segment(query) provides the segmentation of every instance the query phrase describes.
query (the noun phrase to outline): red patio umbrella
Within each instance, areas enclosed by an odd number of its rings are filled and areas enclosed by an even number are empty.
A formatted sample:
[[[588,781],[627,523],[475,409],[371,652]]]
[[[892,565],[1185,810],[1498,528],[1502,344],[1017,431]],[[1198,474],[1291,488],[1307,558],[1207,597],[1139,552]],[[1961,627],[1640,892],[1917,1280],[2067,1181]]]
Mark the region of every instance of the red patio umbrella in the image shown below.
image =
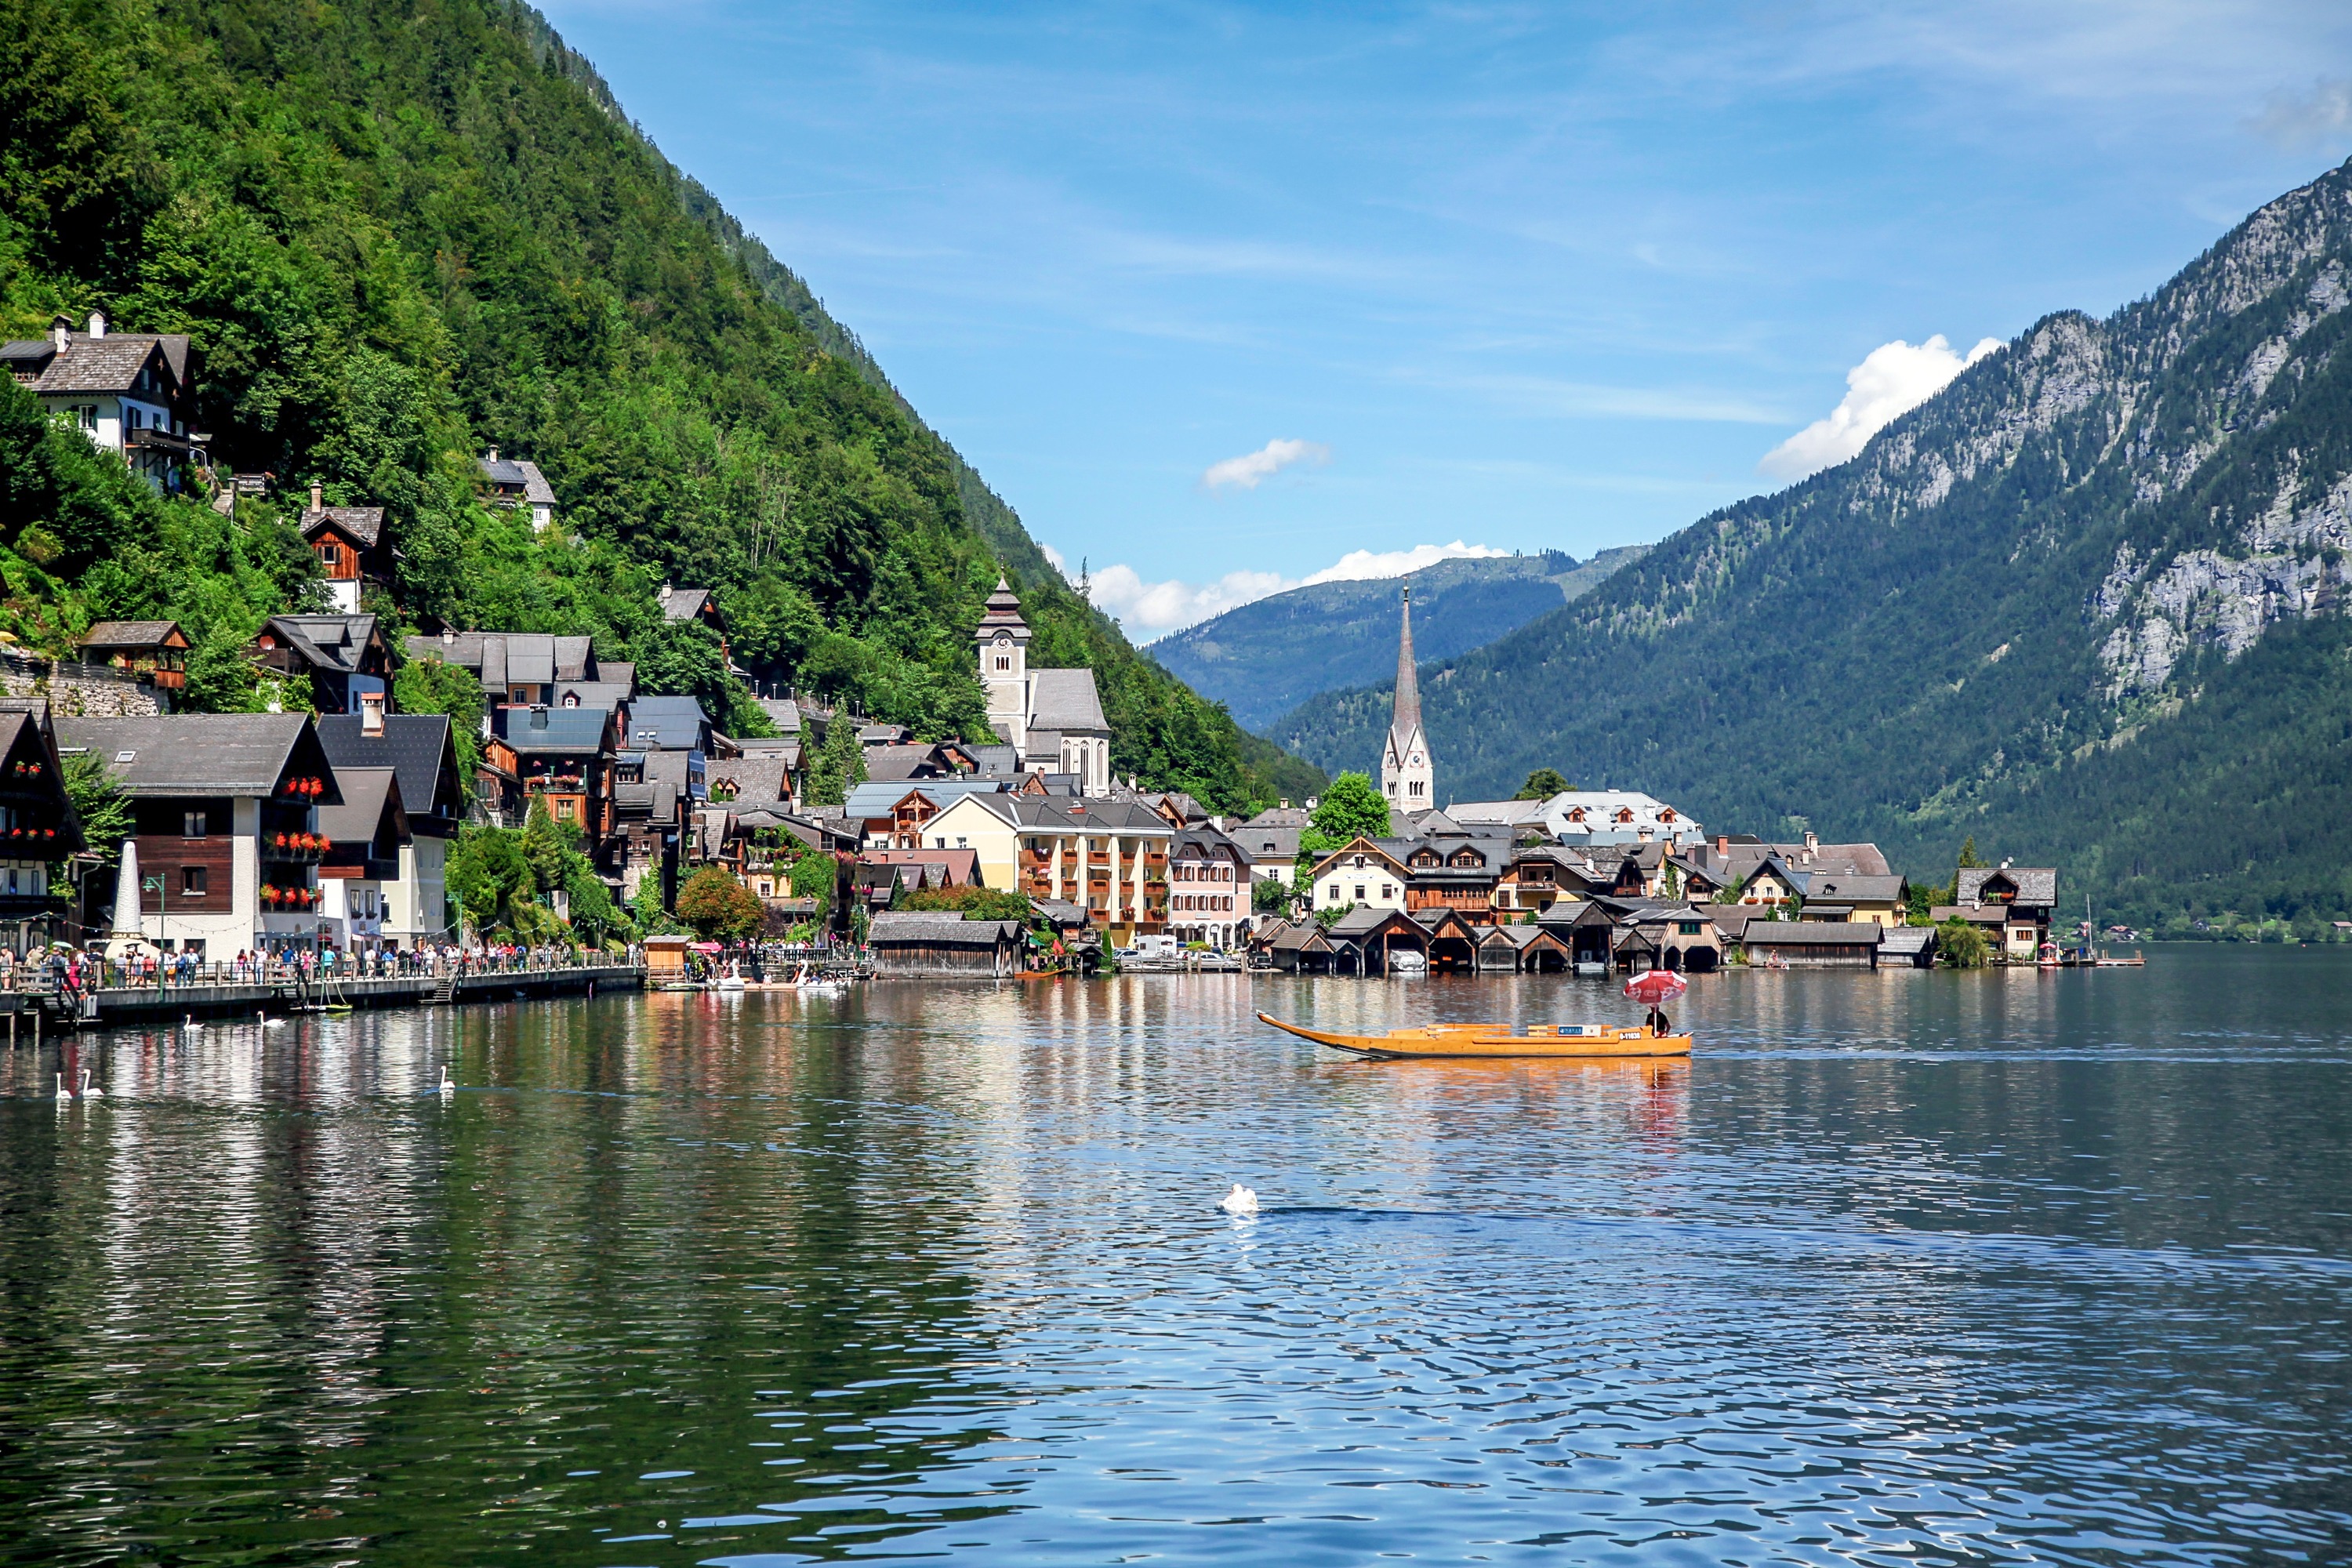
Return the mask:
[[[1647,1006],[1656,1007],[1685,994],[1688,984],[1680,974],[1665,970],[1652,970],[1633,978],[1624,986],[1624,995]]]

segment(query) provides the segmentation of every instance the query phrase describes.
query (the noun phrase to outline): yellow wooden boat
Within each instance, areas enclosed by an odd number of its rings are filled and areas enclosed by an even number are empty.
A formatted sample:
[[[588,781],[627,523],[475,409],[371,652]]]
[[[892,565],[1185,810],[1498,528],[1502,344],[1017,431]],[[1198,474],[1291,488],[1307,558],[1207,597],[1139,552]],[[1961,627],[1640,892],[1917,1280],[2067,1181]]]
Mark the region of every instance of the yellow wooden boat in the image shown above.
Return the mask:
[[[1587,1059],[1685,1057],[1692,1052],[1693,1037],[1687,1034],[1654,1034],[1648,1026],[1532,1025],[1515,1034],[1508,1026],[1492,1024],[1439,1024],[1391,1031],[1377,1037],[1318,1031],[1260,1013],[1258,1020],[1294,1036],[1358,1056],[1381,1059],[1426,1058],[1515,1058]]]

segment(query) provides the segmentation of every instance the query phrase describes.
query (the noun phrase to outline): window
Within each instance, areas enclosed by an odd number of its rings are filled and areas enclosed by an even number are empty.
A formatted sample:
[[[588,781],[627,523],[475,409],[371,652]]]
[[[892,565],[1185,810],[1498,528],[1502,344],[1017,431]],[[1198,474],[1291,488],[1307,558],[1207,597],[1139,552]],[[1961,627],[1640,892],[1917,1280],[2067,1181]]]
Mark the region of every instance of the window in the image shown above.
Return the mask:
[[[1383,900],[1389,900],[1394,898],[1395,890],[1392,884],[1382,883],[1381,895]]]
[[[570,797],[559,797],[556,801],[556,817],[562,821],[572,821],[576,817],[577,802]]]
[[[201,897],[206,894],[208,888],[208,870],[205,867],[184,866],[181,868],[180,882],[180,891],[183,897]]]
[[[208,830],[208,814],[204,808],[184,811],[183,834],[184,837],[192,839],[205,837]]]
[[[1366,885],[1359,884],[1354,887],[1354,895],[1357,901],[1361,903],[1366,898]]]
[[[1680,934],[1687,936],[1700,935],[1702,929],[1700,922],[1693,921],[1684,921],[1678,923],[1678,931]]]

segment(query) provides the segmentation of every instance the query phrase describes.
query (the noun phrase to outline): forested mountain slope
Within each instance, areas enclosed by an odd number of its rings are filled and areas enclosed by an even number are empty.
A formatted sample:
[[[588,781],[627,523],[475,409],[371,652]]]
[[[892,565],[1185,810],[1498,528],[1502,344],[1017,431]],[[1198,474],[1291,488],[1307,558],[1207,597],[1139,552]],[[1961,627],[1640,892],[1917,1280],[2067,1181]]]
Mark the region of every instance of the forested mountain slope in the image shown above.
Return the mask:
[[[526,8],[495,0],[354,0],[328,8],[279,0],[0,1],[0,325],[13,337],[38,332],[54,311],[105,310],[119,331],[188,332],[201,353],[202,424],[223,467],[273,472],[289,498],[320,481],[332,502],[386,504],[400,563],[386,611],[404,620],[593,633],[611,649],[654,653],[647,668],[693,667],[661,626],[653,595],[665,579],[721,587],[740,662],[938,736],[985,731],[968,636],[1001,564],[1011,569],[1037,632],[1036,663],[1095,665],[1114,732],[1114,766],[1227,805],[1311,789],[1316,775],[1256,741],[1138,653],[1053,573],[1011,512],[909,409],[806,289],[626,122],[593,71]],[[209,700],[238,701],[236,649],[305,574],[271,509],[242,509],[232,522],[123,492],[59,498],[79,467],[14,442],[18,466],[0,477],[0,623],[25,642],[58,647],[98,617],[173,616],[196,635]],[[490,445],[539,463],[562,502],[561,531],[546,538],[477,502],[472,456]],[[97,508],[110,521],[61,538],[55,520]]]
[[[2345,615],[2352,500],[2352,164],[2269,204],[2156,293],[2099,321],[2072,311],[2051,316],[1885,431],[1849,464],[1700,520],[1579,603],[1423,676],[1423,711],[1439,759],[1441,796],[1507,795],[1533,766],[1556,764],[1576,781],[1639,786],[1683,803],[1711,827],[1775,833],[1800,820],[1838,838],[1877,837],[1915,874],[1944,875],[1964,835],[1988,851],[2065,868],[2069,893],[2124,914],[2352,915],[2352,632]],[[1374,757],[1388,697],[1379,689],[1310,702],[1272,732],[1328,767],[1362,766]]]
[[[1376,681],[1395,670],[1402,587],[1412,586],[1416,653],[1429,658],[1445,659],[1480,647],[1588,592],[1616,569],[1644,553],[1642,546],[1608,550],[1583,563],[1553,550],[1528,556],[1459,558],[1438,562],[1404,578],[1339,581],[1300,587],[1246,605],[1151,643],[1150,654],[1206,698],[1224,702],[1241,724],[1261,730],[1312,696]]]

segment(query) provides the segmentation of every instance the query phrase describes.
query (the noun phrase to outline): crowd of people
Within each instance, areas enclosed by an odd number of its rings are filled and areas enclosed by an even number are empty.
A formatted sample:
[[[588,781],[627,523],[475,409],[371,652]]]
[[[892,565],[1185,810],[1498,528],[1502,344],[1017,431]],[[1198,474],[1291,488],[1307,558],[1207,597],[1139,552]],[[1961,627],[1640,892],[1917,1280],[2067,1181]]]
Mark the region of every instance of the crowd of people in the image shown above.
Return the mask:
[[[207,961],[189,952],[165,952],[151,948],[111,959],[61,947],[21,956],[0,950],[0,990],[56,991],[77,996],[99,989],[150,989],[203,984],[263,985],[523,973],[613,963],[611,955],[581,953],[564,947],[496,944],[474,949],[442,943],[399,951],[384,949],[344,952],[331,948],[238,952],[233,959]]]

